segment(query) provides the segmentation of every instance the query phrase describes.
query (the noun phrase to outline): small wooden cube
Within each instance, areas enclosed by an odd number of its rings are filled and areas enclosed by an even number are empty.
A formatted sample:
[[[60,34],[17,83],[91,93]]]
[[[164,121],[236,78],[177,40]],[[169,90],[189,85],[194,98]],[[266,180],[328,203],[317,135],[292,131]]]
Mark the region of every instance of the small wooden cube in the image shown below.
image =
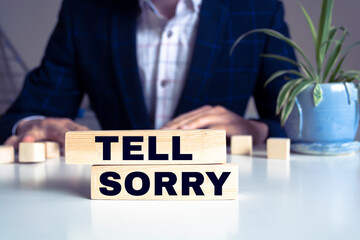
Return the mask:
[[[267,155],[268,159],[276,159],[289,160],[290,158],[290,139],[288,138],[269,138],[267,141]]]
[[[44,162],[45,160],[45,144],[40,142],[35,143],[31,143],[23,142],[19,144],[19,162],[26,163]]]
[[[236,155],[252,155],[253,147],[253,143],[252,136],[250,135],[237,135],[231,137],[231,154]]]
[[[45,149],[46,159],[59,158],[60,156],[60,147],[58,143],[57,142],[53,142],[47,141],[49,142],[44,142],[45,146]]]
[[[0,146],[0,164],[9,163],[13,163],[15,159],[15,153],[14,148],[13,146],[9,146],[3,145],[5,146]]]

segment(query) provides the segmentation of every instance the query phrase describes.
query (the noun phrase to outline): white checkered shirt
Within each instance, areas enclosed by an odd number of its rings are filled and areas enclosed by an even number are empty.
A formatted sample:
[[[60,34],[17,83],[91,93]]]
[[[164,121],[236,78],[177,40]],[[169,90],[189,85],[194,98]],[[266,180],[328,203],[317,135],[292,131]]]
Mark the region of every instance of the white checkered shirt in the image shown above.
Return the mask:
[[[202,0],[180,0],[177,6],[175,16],[169,20],[164,17],[160,14],[151,0],[140,0],[141,13],[138,18],[137,29],[137,56],[138,66],[147,108],[149,114],[153,120],[155,128],[160,128],[172,118],[182,93],[191,59],[193,50],[199,15],[200,7]]]

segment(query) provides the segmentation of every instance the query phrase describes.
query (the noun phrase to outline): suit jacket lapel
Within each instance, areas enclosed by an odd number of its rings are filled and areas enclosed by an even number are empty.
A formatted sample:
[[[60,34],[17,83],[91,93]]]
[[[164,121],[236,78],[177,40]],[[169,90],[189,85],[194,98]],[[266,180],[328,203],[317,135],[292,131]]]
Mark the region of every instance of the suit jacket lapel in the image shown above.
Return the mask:
[[[192,59],[188,74],[187,81],[175,113],[175,116],[191,110],[204,104],[201,99],[205,85],[211,79],[212,73],[215,68],[215,61],[222,45],[224,31],[226,24],[226,20],[228,16],[228,9],[218,0],[203,0],[200,12],[198,30],[195,42],[194,50]]]
[[[111,46],[114,70],[117,78],[118,87],[122,95],[123,101],[126,107],[128,115],[134,129],[146,129],[151,128],[151,122],[146,109],[142,88],[138,71],[136,55],[136,33],[137,15],[136,11],[130,11],[119,4],[113,9],[111,28]],[[127,113],[119,113],[124,115]]]

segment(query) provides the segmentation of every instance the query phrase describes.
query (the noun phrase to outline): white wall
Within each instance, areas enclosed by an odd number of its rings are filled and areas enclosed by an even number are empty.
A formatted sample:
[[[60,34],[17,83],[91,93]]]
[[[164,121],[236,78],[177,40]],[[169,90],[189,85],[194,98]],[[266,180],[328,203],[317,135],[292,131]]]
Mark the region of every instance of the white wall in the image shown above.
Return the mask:
[[[33,68],[38,65],[43,54],[46,44],[56,22],[58,11],[62,0],[0,0],[0,26],[18,51],[26,63],[28,67]]]
[[[304,17],[300,8],[299,9],[298,1],[302,3],[309,13],[315,23],[317,24],[321,9],[321,0],[283,0],[286,12],[286,19],[290,28],[292,37],[309,53],[313,52],[313,44],[310,32]],[[349,45],[360,40],[360,29],[359,25],[360,21],[360,17],[359,13],[360,7],[360,0],[335,0],[333,25],[338,26],[343,26],[349,30],[350,36],[347,41]],[[354,49],[349,55],[345,63],[344,68],[360,69],[360,46]]]

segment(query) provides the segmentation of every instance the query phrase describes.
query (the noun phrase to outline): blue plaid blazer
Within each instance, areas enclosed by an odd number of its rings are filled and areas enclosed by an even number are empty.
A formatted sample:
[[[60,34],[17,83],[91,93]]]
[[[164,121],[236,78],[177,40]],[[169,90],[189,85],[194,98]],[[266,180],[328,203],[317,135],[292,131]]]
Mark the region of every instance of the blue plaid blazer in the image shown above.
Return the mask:
[[[104,0],[64,0],[57,25],[50,39],[41,65],[27,75],[24,86],[19,96],[0,121],[0,142],[4,141],[11,133],[11,128],[19,119],[32,115],[75,118],[84,93],[88,94],[94,110],[103,129],[150,129],[153,125],[147,113],[138,72],[136,56],[136,22],[139,9],[136,1]],[[262,34],[255,34],[243,40],[230,57],[229,50],[238,36],[252,29],[259,28],[273,28],[288,36],[288,30],[283,18],[284,13],[282,3],[276,0],[203,0],[194,51],[184,90],[173,117],[206,104],[223,106],[241,115],[244,114],[250,96],[254,96],[261,121],[268,124],[271,136],[282,136],[284,133],[275,114],[275,105],[278,92],[285,80],[280,78],[264,89],[264,82],[274,71],[292,68],[288,64],[260,57],[260,53],[275,53],[295,59],[293,49],[280,41]]]

